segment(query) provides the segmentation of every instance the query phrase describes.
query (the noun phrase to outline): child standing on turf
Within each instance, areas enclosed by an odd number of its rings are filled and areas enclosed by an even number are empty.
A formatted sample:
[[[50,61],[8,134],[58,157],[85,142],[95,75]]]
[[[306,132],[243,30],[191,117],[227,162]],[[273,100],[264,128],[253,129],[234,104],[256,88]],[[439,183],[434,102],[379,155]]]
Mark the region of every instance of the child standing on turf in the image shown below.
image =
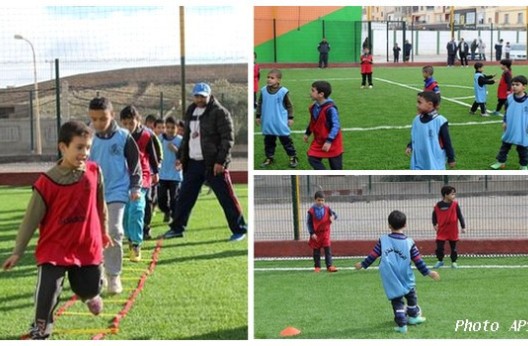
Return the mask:
[[[438,96],[431,91],[418,92],[417,105],[418,114],[413,121],[411,131],[411,142],[407,145],[406,154],[411,156],[411,161],[410,168],[413,170],[445,170],[446,158],[450,167],[456,166],[454,149],[452,148],[447,119],[437,113],[438,103]]]
[[[177,133],[177,125],[176,120],[170,116],[165,119],[166,130],[161,139],[165,159],[162,161],[159,175],[160,176],[158,202],[159,208],[164,214],[164,222],[170,222],[170,215],[174,212],[177,194],[183,177],[181,167],[177,162],[179,159],[179,150],[182,140],[182,136]]]
[[[438,84],[436,80],[435,80],[433,76],[434,72],[434,68],[430,65],[429,65],[422,67],[422,73],[424,80],[424,87],[423,91],[431,91],[435,93],[438,97],[438,101],[440,104],[441,100],[440,89]]]
[[[330,237],[331,229],[331,223],[337,219],[337,214],[331,210],[329,206],[325,205],[325,197],[323,191],[316,191],[314,198],[315,202],[308,211],[307,220],[307,226],[310,236],[309,241],[309,245],[313,250],[313,255],[315,272],[320,272],[321,268],[321,249],[324,249],[325,253],[325,262],[328,272],[337,272],[337,268],[333,265],[333,261],[331,249],[331,241]]]
[[[87,161],[92,141],[92,130],[81,121],[69,121],[61,126],[58,137],[58,146],[63,158],[56,165],[38,178],[33,187],[32,195],[23,221],[19,229],[13,254],[4,262],[3,269],[8,270],[14,267],[22,256],[36,229],[39,228],[39,238],[35,251],[35,255],[38,268],[38,280],[35,293],[36,307],[35,319],[29,332],[29,339],[46,339],[51,336],[54,319],[54,311],[58,303],[64,280],[67,272],[72,291],[85,303],[92,314],[97,315],[103,310],[103,302],[100,294],[102,285],[101,276],[101,264],[103,260],[103,248],[111,245],[112,241],[107,231],[107,219],[102,175],[99,167],[96,163]]]
[[[438,261],[434,266],[434,268],[439,268],[443,265],[445,241],[449,241],[451,252],[450,256],[452,264],[452,268],[458,268],[456,261],[458,256],[457,251],[457,243],[459,239],[459,233],[458,222],[460,222],[461,228],[461,232],[465,234],[465,222],[458,202],[455,200],[456,196],[456,189],[451,186],[444,186],[441,190],[442,198],[444,198],[435,205],[432,216],[432,223],[436,233],[436,254]]]
[[[290,136],[291,132],[290,128],[293,126],[293,106],[289,97],[289,91],[281,85],[282,74],[280,70],[276,69],[272,69],[267,76],[267,85],[261,89],[261,93],[257,103],[256,118],[257,125],[261,126],[264,137],[265,154],[266,158],[260,166],[267,167],[273,165],[277,136],[289,157],[289,165],[292,169],[298,166],[298,160],[293,142]]]
[[[138,200],[141,195],[141,167],[139,161],[139,150],[133,138],[127,130],[119,127],[114,118],[112,103],[105,97],[91,99],[89,106],[89,117],[96,132],[90,154],[90,160],[95,162],[101,167],[105,184],[105,198],[108,210],[109,233],[112,238],[114,246],[104,250],[104,266],[106,274],[107,292],[111,294],[117,294],[123,292],[120,276],[122,269],[123,250],[122,249],[123,225],[125,206],[129,200]]]
[[[331,170],[343,170],[342,160],[343,148],[343,143],[338,111],[332,99],[329,98],[332,91],[330,83],[323,81],[317,81],[312,84],[310,97],[315,101],[309,108],[310,116],[310,121],[304,135],[304,141],[308,142],[309,135],[313,134],[314,138],[308,151],[308,161],[313,168],[317,170],[324,170],[325,167],[321,160],[327,157]]]
[[[508,95],[506,113],[503,118],[503,128],[504,132],[502,136],[502,145],[496,157],[497,161],[491,165],[491,169],[497,169],[504,168],[511,145],[516,145],[519,158],[520,170],[528,170],[528,97],[526,93],[526,86],[528,83],[526,76],[519,75],[512,79],[512,94]]]
[[[480,61],[474,64],[475,71],[474,80],[474,84],[475,100],[470,110],[470,114],[474,115],[476,110],[480,107],[481,112],[481,116],[486,117],[488,116],[486,109],[487,93],[487,85],[496,83],[493,79],[495,75],[483,75],[483,65]]]
[[[411,260],[423,276],[429,276],[435,280],[439,280],[440,276],[437,272],[429,270],[422,259],[419,251],[413,240],[405,235],[403,231],[406,226],[406,214],[396,210],[391,212],[388,218],[389,227],[392,233],[381,236],[371,253],[361,262],[355,264],[355,269],[368,268],[379,257],[381,257],[379,269],[383,286],[387,297],[391,302],[394,314],[394,319],[398,327],[393,328],[397,332],[406,333],[408,324],[413,325],[420,324],[426,321],[425,317],[421,316],[421,310],[418,304],[415,288],[415,277],[411,265]],[[406,301],[405,305],[404,297]]]
[[[368,79],[368,88],[372,88],[373,86],[372,82],[373,64],[373,57],[368,47],[363,48],[363,54],[361,55],[360,60],[362,80],[361,88],[366,88],[366,82]]]
[[[507,107],[506,103],[508,95],[511,93],[511,87],[512,73],[511,69],[512,61],[508,59],[502,59],[500,62],[501,66],[500,67],[503,72],[500,79],[497,91],[498,102],[497,103],[496,109],[492,114],[497,116],[501,116],[500,111],[503,105],[505,105],[505,112]]]
[[[134,106],[130,105],[121,110],[120,115],[120,120],[122,124],[130,133],[138,146],[140,156],[140,162],[142,173],[142,187],[140,191],[140,197],[135,200],[130,200],[125,207],[124,225],[125,234],[129,241],[130,249],[129,256],[131,261],[138,262],[141,260],[141,245],[144,239],[144,229],[150,230],[150,217],[147,221],[145,217],[146,196],[150,194],[150,190],[152,186],[157,184],[159,179],[159,173],[158,168],[160,163],[157,154],[155,141],[157,141],[155,134],[143,127],[140,123],[140,115],[138,111]]]

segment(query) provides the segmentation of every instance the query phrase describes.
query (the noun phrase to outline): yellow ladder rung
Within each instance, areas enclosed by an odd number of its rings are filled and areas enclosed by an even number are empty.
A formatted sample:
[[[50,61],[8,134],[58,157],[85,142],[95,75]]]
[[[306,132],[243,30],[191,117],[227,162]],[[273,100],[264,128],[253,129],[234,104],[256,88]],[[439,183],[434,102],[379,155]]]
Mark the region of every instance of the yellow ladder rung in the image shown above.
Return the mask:
[[[54,329],[53,332],[55,334],[95,334],[104,333],[117,334],[119,330],[116,328],[105,328],[103,329]]]
[[[80,312],[66,311],[61,314],[63,315],[67,315],[84,316],[94,316],[92,313],[88,312]],[[96,316],[109,317],[115,317],[115,314],[105,313],[101,313]]]

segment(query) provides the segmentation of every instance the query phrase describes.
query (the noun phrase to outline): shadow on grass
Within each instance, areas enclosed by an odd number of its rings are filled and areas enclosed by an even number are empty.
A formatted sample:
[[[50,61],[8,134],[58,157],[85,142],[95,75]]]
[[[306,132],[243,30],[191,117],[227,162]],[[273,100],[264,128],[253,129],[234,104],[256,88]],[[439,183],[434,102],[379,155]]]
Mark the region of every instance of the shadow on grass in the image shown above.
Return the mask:
[[[30,266],[32,267],[24,268],[16,268],[6,272],[0,272],[0,278],[11,278],[11,279],[31,276],[35,276],[36,278],[37,272],[37,267],[35,266]]]
[[[248,250],[231,250],[229,251],[225,251],[211,254],[195,256],[183,257],[178,257],[167,259],[163,259],[158,261],[158,265],[171,264],[176,263],[180,263],[188,261],[204,260],[208,260],[222,258],[231,257],[248,256]]]
[[[10,310],[26,309],[31,307],[35,305],[34,304],[30,302],[29,303],[25,303],[16,305],[2,306],[0,306],[0,313],[3,312],[12,311]],[[32,294],[28,294],[28,299],[31,295],[32,297]]]
[[[221,243],[227,243],[227,240],[211,240],[205,241],[187,242],[183,242],[182,238],[176,238],[174,239],[164,240],[164,242],[162,246],[162,248],[170,248],[175,247],[179,248],[184,247],[188,247],[206,245]]]
[[[175,339],[171,338],[170,340],[248,340],[248,330],[247,326],[231,329],[215,331],[204,334],[199,335],[195,335],[188,338],[183,338]],[[134,340],[153,340],[152,336],[145,335],[140,337],[134,337]]]

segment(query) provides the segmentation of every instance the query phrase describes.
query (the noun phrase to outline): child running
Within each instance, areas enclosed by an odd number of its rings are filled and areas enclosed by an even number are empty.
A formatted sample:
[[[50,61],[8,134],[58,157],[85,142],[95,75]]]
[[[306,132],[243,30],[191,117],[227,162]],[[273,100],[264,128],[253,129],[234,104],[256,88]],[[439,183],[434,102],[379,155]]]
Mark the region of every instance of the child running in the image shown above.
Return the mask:
[[[54,318],[54,311],[58,304],[66,273],[72,290],[87,306],[90,312],[95,315],[100,314],[103,308],[103,302],[100,294],[102,286],[102,276],[103,248],[112,245],[112,241],[107,231],[107,218],[102,174],[97,163],[87,161],[92,142],[92,130],[81,121],[69,121],[61,126],[58,136],[58,146],[63,158],[56,165],[38,178],[33,186],[33,190],[24,219],[18,231],[15,248],[12,254],[3,264],[3,269],[8,270],[14,267],[23,255],[28,244],[37,228],[39,229],[39,237],[35,252],[38,269],[35,299],[36,313],[28,335],[30,339],[48,339],[52,333]]]

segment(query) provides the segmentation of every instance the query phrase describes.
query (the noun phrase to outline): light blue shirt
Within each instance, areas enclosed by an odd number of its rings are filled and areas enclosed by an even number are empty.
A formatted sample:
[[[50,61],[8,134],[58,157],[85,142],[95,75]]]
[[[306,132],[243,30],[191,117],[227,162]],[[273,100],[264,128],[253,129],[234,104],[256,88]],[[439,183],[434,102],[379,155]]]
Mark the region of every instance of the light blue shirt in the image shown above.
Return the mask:
[[[384,235],[380,238],[381,248],[381,260],[379,268],[383,286],[386,294],[389,300],[403,296],[410,292],[411,289],[415,287],[415,277],[411,267],[411,249],[414,243],[411,238],[401,239],[393,238],[388,235]]]

